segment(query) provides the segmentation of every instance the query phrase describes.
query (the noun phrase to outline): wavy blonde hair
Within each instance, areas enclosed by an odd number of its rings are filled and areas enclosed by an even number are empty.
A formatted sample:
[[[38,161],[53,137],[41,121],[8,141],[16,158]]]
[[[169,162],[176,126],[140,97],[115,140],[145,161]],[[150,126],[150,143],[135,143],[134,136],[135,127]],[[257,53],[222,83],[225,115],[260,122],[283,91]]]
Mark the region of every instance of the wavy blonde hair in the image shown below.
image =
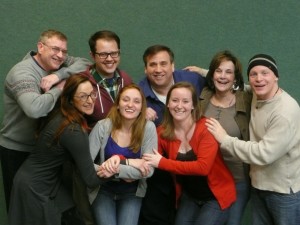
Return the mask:
[[[130,142],[129,147],[134,153],[138,152],[141,147],[143,139],[146,122],[146,99],[140,87],[135,84],[132,84],[125,86],[118,94],[113,106],[112,107],[109,112],[107,117],[111,119],[112,125],[112,133],[113,135],[116,130],[121,129],[123,122],[123,118],[120,113],[118,109],[119,104],[122,94],[127,90],[132,89],[136,89],[140,93],[142,100],[142,106],[140,114],[138,116],[132,125],[131,134],[131,138]]]

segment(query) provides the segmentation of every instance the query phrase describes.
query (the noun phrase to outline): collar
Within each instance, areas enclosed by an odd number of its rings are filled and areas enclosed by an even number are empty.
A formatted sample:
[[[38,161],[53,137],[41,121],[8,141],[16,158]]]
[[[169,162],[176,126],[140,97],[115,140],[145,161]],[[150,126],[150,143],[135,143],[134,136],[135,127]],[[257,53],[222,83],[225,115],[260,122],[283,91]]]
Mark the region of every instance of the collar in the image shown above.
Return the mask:
[[[202,110],[206,109],[208,105],[210,100],[213,95],[214,94],[212,90],[211,90],[207,87],[205,87],[202,91],[200,97],[200,101]],[[236,95],[236,99],[235,108],[237,112],[246,112],[246,106],[244,102],[244,94],[246,94],[245,92],[237,90],[235,94]]]
[[[90,68],[90,72],[94,78],[97,83],[101,83],[107,81],[105,80],[113,79],[115,81],[119,79],[121,77],[118,71],[119,70],[115,70],[114,75],[112,78],[106,78],[102,75],[99,73],[97,71],[95,67],[95,64],[94,66]]]

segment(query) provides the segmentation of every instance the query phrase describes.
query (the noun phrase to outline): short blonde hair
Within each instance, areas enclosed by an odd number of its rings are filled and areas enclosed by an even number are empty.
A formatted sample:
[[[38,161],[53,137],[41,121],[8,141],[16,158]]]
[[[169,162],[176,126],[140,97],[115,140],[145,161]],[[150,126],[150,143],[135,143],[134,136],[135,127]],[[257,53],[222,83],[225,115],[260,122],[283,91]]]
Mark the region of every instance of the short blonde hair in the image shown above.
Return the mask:
[[[57,37],[59,40],[63,41],[67,41],[67,39],[66,35],[59,31],[52,29],[48,29],[50,30],[47,30],[41,33],[40,37],[39,38],[39,42],[43,42],[43,43],[48,39],[53,37]]]

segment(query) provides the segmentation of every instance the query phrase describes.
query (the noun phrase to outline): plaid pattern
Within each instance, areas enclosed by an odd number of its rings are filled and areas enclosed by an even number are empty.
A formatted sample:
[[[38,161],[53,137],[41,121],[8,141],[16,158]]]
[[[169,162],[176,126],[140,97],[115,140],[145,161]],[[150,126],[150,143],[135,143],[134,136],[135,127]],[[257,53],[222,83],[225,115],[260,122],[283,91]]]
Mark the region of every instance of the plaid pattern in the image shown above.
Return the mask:
[[[96,81],[99,85],[103,86],[110,95],[114,101],[118,93],[119,89],[118,80],[120,77],[119,73],[116,70],[113,77],[114,78],[108,78],[110,79],[104,78],[101,76],[102,75],[98,73],[95,68],[91,69],[91,73]]]

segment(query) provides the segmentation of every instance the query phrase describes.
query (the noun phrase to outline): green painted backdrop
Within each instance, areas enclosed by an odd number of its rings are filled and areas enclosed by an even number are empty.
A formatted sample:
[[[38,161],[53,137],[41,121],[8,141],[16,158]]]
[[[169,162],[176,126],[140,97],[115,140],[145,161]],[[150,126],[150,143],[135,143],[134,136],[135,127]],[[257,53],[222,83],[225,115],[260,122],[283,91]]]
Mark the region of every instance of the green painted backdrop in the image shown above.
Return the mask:
[[[300,2],[296,0],[195,0],[90,0],[54,0],[50,1],[32,0],[0,0],[0,41],[1,45],[0,58],[0,81],[3,82],[10,68],[21,59],[28,51],[36,48],[36,43],[40,33],[44,30],[51,28],[57,29],[65,33],[69,37],[68,47],[71,55],[89,58],[89,50],[87,42],[91,34],[102,29],[114,30],[120,37],[122,56],[121,68],[125,70],[137,81],[143,77],[143,69],[142,54],[148,46],[159,43],[167,45],[175,51],[175,68],[180,68],[190,65],[199,65],[208,68],[209,61],[217,51],[229,49],[239,57],[243,64],[245,73],[248,59],[256,53],[266,53],[271,55],[277,60],[280,76],[280,85],[300,102],[299,75],[300,65],[299,61],[300,51],[299,45],[300,27]],[[0,184],[0,225],[7,224],[4,208],[2,181]],[[3,103],[1,97],[0,104],[0,120],[3,113]],[[0,85],[0,93],[3,93],[3,85]]]

